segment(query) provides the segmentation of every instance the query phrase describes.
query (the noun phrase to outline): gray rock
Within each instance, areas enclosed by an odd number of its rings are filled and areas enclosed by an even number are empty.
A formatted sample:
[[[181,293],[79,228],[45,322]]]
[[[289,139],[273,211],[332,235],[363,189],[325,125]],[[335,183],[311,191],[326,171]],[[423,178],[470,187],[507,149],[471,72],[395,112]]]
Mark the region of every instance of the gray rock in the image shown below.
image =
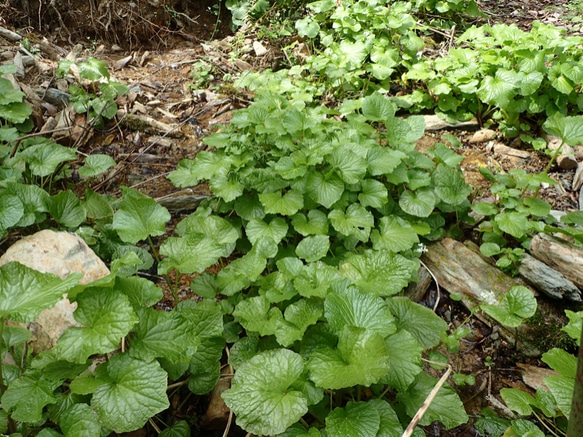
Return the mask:
[[[529,283],[537,289],[552,298],[559,299],[566,299],[577,302],[582,302],[581,292],[574,283],[566,278],[560,273],[528,254],[524,254],[519,270],[520,275]]]
[[[33,235],[23,238],[11,246],[0,258],[0,266],[12,261],[18,262],[28,267],[44,273],[51,273],[63,278],[73,273],[84,273],[79,283],[87,284],[110,274],[109,270],[103,262],[87,245],[81,238],[72,233],[43,230]],[[56,345],[58,339],[69,327],[80,326],[73,316],[73,312],[77,307],[77,303],[70,303],[66,296],[52,308],[44,310],[34,322],[29,325],[32,334],[31,345],[35,352],[47,350]]]
[[[497,134],[496,131],[489,129],[482,129],[474,133],[474,135],[470,138],[469,142],[472,143],[479,143],[488,141],[493,140],[495,139]]]

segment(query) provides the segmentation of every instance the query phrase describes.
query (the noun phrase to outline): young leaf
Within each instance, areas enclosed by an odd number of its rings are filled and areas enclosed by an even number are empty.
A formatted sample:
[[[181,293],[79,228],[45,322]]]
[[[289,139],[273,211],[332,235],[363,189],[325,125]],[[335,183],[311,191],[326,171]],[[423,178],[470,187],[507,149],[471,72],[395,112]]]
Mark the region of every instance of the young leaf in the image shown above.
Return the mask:
[[[361,182],[362,189],[358,196],[358,199],[362,206],[366,207],[369,206],[380,210],[388,201],[388,192],[384,184],[374,179],[366,179]]]
[[[83,79],[87,79],[91,81],[96,81],[102,78],[109,79],[110,77],[108,69],[107,63],[92,57],[90,57],[87,61],[79,63],[79,76]]]
[[[269,435],[282,433],[291,425],[299,420],[308,410],[308,400],[302,392],[292,389],[292,385],[303,374],[304,366],[301,356],[287,349],[280,349],[260,353],[239,367],[232,382],[231,388],[223,392],[222,396],[228,406],[236,416],[238,425],[249,432],[260,435]]]
[[[295,252],[298,257],[307,261],[308,262],[314,262],[326,256],[330,246],[329,237],[326,235],[318,235],[306,237],[297,245]]]
[[[85,326],[69,328],[59,339],[56,349],[62,358],[76,363],[84,363],[90,355],[108,353],[117,349],[122,338],[126,336],[139,320],[133,310],[128,298],[116,290],[107,288],[89,288],[77,297],[78,307],[74,314],[76,320]]]
[[[134,244],[141,240],[145,240],[150,236],[158,236],[166,233],[166,229],[165,225],[171,218],[169,212],[155,201],[135,190],[128,188],[122,187],[123,197],[119,210],[114,214],[113,223],[113,227],[118,233],[121,239],[125,242]]]
[[[410,223],[399,217],[395,216],[388,217],[381,217],[379,225],[379,230],[373,230],[371,236],[371,241],[375,250],[387,250],[393,252],[398,252],[410,249],[416,244],[420,242],[417,234]]]
[[[543,125],[543,128],[550,133],[558,136],[566,143],[573,146],[583,142],[583,116],[563,116],[558,112],[547,119]]]
[[[350,280],[359,289],[364,292],[369,292],[379,296],[389,296],[398,293],[409,283],[412,276],[418,269],[418,262],[406,258],[400,255],[384,250],[368,250],[360,254],[349,254],[346,259],[345,263],[341,265],[340,272],[342,276]]]
[[[409,190],[402,192],[399,198],[399,205],[403,211],[411,215],[419,217],[428,217],[434,210],[436,203],[435,196],[432,189],[426,188],[421,188],[420,190],[414,191]]]
[[[324,175],[319,172],[313,172],[308,175],[306,186],[308,195],[316,202],[327,208],[329,208],[341,198],[345,188],[344,183],[337,175],[333,174],[328,177],[324,177]]]
[[[42,411],[45,406],[56,402],[57,398],[53,393],[59,386],[61,382],[50,381],[41,376],[41,371],[27,371],[22,376],[10,383],[8,387],[0,399],[2,403],[3,410],[8,411],[12,411],[11,416],[13,420],[29,423],[35,423],[40,421],[42,416]]]
[[[577,358],[562,349],[554,348],[542,355],[542,361],[554,370],[558,372],[563,376],[575,379],[576,376],[577,364]]]
[[[289,346],[295,342],[302,339],[307,328],[311,325],[315,325],[323,314],[322,305],[310,300],[302,299],[287,306],[284,312],[284,320],[277,320],[275,334],[278,343],[285,347]]]
[[[131,347],[129,351],[132,358],[140,359],[144,361],[149,362],[157,358],[164,358],[171,363],[179,363],[188,360],[196,348],[198,341],[192,333],[189,323],[178,312],[169,312],[157,311],[151,308],[148,308],[141,312],[139,323],[133,330],[137,335],[132,341]]]
[[[98,416],[88,404],[83,403],[79,403],[73,405],[62,413],[58,420],[59,425],[65,436],[78,437],[86,436],[89,437],[100,437],[102,428]]]
[[[447,429],[450,429],[467,422],[468,418],[463,405],[457,393],[446,383],[439,391],[428,408],[425,414],[419,423],[422,426],[426,426],[437,420],[441,422]],[[407,391],[397,394],[397,400],[403,404],[407,413],[410,417],[414,416],[424,402],[428,394],[434,387],[438,380],[430,376],[423,372],[419,372],[414,383],[409,387]]]
[[[28,165],[33,175],[43,177],[52,175],[60,164],[64,162],[74,160],[77,158],[75,149],[63,146],[51,141],[43,141],[42,143],[33,145],[27,148],[17,155],[19,159],[23,159]]]
[[[142,427],[149,419],[167,408],[169,404],[166,393],[167,383],[167,375],[156,360],[149,363],[132,358],[126,353],[122,353],[111,358],[109,362],[99,365],[103,366],[104,380],[98,385],[93,394],[91,404],[106,427],[118,433],[129,432]]]
[[[318,386],[325,389],[338,389],[360,385],[369,386],[377,381],[387,373],[389,366],[389,355],[382,336],[376,332],[360,328],[346,326],[340,333],[337,349],[327,347],[314,350],[311,354],[308,363],[308,368],[310,372],[310,379]]]
[[[467,185],[461,174],[453,168],[443,164],[439,164],[433,173],[432,178],[435,188],[435,192],[440,199],[444,202],[454,206],[462,204],[467,198],[472,191],[471,187]]]
[[[58,300],[62,298],[63,294],[76,285],[83,274],[78,273],[70,275],[62,281],[57,275],[41,273],[16,262],[10,262],[0,267],[0,318],[8,317],[11,321],[24,322],[32,322],[44,309],[52,307]]]
[[[534,397],[524,391],[517,389],[508,388],[504,388],[500,390],[500,394],[502,398],[506,404],[511,410],[516,412],[522,416],[530,416],[533,412],[532,406],[538,406],[536,401]]]
[[[47,206],[50,197],[48,193],[37,185],[28,185],[16,183],[8,183],[5,192],[9,195],[18,197],[24,208],[24,213],[19,221],[15,226],[26,227],[36,223],[42,222],[46,217]]]
[[[386,301],[391,312],[395,317],[398,330],[406,329],[424,348],[430,348],[436,345],[440,342],[440,333],[447,331],[448,327],[446,322],[429,309],[411,301],[410,299],[402,297],[394,297]]]
[[[381,424],[380,414],[377,408],[369,403],[365,402],[350,402],[343,408],[336,408],[327,415],[326,420],[326,434],[330,437],[344,437],[348,436],[355,437],[376,437]]]
[[[383,300],[375,295],[361,292],[354,288],[350,287],[344,291],[332,294],[327,297],[324,305],[325,311],[325,315],[329,323],[337,332],[341,332],[345,326],[364,328],[376,332],[385,337],[395,332],[396,329],[394,320]]]
[[[48,203],[48,211],[58,223],[67,228],[76,228],[86,220],[86,213],[79,200],[75,194],[72,191],[68,190],[66,191],[62,191],[51,197]]]
[[[300,212],[292,217],[292,225],[295,231],[303,236],[314,235],[327,235],[328,233],[329,222],[325,213],[317,209],[313,209],[309,211],[307,216]]]
[[[381,382],[385,383],[401,392],[407,390],[416,377],[423,369],[421,358],[423,348],[417,340],[406,329],[402,329],[385,339],[385,343],[390,354],[390,365],[388,373]]]
[[[188,368],[190,375],[188,382],[188,387],[191,392],[198,395],[203,395],[209,393],[216,385],[220,377],[221,371],[221,359],[225,345],[225,339],[221,336],[203,338],[197,350],[193,355],[189,363]]]
[[[90,189],[86,189],[84,195],[85,199],[84,200],[83,205],[86,211],[88,217],[98,220],[108,218],[113,216],[113,210],[111,204],[106,200],[105,196],[99,194]]]
[[[374,216],[361,205],[357,203],[349,205],[345,212],[338,209],[334,209],[327,215],[331,223],[335,230],[341,234],[347,236],[353,236],[359,240],[364,242],[368,241],[370,230],[374,225]]]
[[[107,171],[107,170],[115,165],[115,160],[108,155],[100,154],[96,154],[88,156],[85,160],[84,164],[78,171],[80,176],[84,178],[88,178],[97,176]]]
[[[494,219],[496,223],[502,231],[506,233],[511,235],[516,238],[521,238],[528,233],[531,228],[530,223],[525,214],[517,212],[503,212],[496,215]]]
[[[274,243],[279,244],[285,237],[288,230],[288,226],[285,220],[280,217],[274,217],[268,224],[261,219],[257,218],[252,219],[245,227],[245,231],[250,242],[253,245],[259,240],[263,238],[270,238]]]
[[[378,93],[374,93],[364,98],[362,104],[362,113],[368,120],[373,121],[384,122],[395,116],[396,106],[387,98]]]
[[[263,206],[266,213],[271,214],[279,214],[289,216],[296,214],[304,205],[303,193],[292,189],[282,195],[280,192],[259,194],[259,198]]]
[[[499,305],[482,305],[481,307],[484,312],[502,324],[509,327],[517,327],[522,323],[523,319],[531,317],[535,314],[537,306],[537,302],[531,291],[527,288],[523,286],[513,286],[504,297],[502,301]]]

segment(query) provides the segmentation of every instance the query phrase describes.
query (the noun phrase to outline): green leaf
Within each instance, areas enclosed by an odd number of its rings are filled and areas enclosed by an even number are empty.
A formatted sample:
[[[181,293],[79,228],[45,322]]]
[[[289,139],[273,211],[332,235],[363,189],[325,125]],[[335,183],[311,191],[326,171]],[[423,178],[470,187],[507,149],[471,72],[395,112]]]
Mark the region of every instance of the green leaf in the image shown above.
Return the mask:
[[[203,395],[209,393],[216,385],[219,380],[221,373],[221,359],[225,345],[225,339],[221,336],[206,338],[202,340],[196,352],[192,357],[189,363],[188,369],[190,374],[188,381],[188,387],[191,392],[198,395]]]
[[[554,370],[558,372],[563,376],[574,379],[576,377],[577,365],[577,358],[564,350],[556,348],[555,347],[542,355],[542,361]]]
[[[343,181],[348,184],[354,184],[360,182],[366,174],[367,168],[367,161],[363,158],[359,156],[346,146],[335,148],[329,159],[329,163],[338,173]]]
[[[299,36],[302,37],[314,38],[318,35],[320,28],[319,24],[310,17],[306,17],[296,21],[295,26]]]
[[[110,77],[108,70],[108,66],[106,62],[91,57],[86,61],[78,64],[79,70],[79,76],[83,79],[87,79],[91,81],[96,81],[103,78],[109,79]]]
[[[448,430],[467,422],[468,418],[463,405],[459,397],[453,389],[447,383],[439,391],[429,406],[419,424],[426,427],[435,421],[441,422]],[[414,383],[409,387],[407,391],[397,394],[397,400],[403,404],[407,413],[410,417],[414,416],[425,401],[426,397],[436,384],[438,380],[430,376],[423,372],[419,372]]]
[[[153,282],[145,278],[134,276],[126,278],[118,276],[115,279],[115,289],[121,292],[127,296],[131,304],[136,310],[141,307],[148,307],[152,306],[161,300],[164,296],[161,288],[156,286]]]
[[[472,190],[470,186],[466,184],[465,180],[461,174],[453,168],[440,163],[432,175],[435,192],[442,201],[451,205],[459,205],[466,201]]]
[[[281,193],[269,193],[259,194],[259,198],[263,206],[266,213],[271,214],[279,214],[289,216],[296,214],[304,205],[304,201],[303,194],[299,191],[293,189],[288,191],[282,196]]]
[[[108,155],[100,154],[93,154],[95,155],[90,155],[85,159],[84,164],[78,171],[80,176],[84,178],[89,178],[97,176],[107,171],[116,164],[114,159]]]
[[[186,319],[176,312],[169,312],[157,311],[151,308],[148,308],[141,312],[139,323],[133,330],[136,334],[136,338],[132,339],[131,347],[129,351],[132,358],[140,359],[144,361],[149,362],[157,358],[164,358],[171,363],[179,363],[188,360],[196,348],[198,342],[191,331],[191,327]]]
[[[483,243],[480,247],[480,253],[485,256],[487,257],[491,257],[499,254],[502,253],[502,250],[498,244],[486,242],[487,243]]]
[[[388,201],[388,192],[384,184],[374,179],[366,179],[361,182],[362,188],[358,196],[358,199],[362,206],[366,207],[369,206],[380,210]]]
[[[133,189],[122,187],[123,198],[118,211],[114,214],[113,223],[113,227],[118,233],[121,239],[125,242],[134,244],[141,240],[145,240],[150,236],[155,236],[164,235],[166,232],[165,224],[169,221],[171,217],[168,211],[154,200]]]
[[[80,404],[75,404],[62,413],[58,421],[60,427],[65,436],[70,437],[101,437],[101,426],[97,414],[92,410],[90,406],[84,403],[78,403]]]
[[[270,313],[271,303],[265,296],[254,296],[246,299],[240,302],[236,307],[233,313],[234,318],[248,331],[257,332],[262,336],[275,334],[276,329],[276,321],[281,318],[281,312],[275,307]]]
[[[3,231],[17,224],[22,218],[24,214],[24,206],[18,196],[10,194],[5,191],[0,193],[0,203],[2,206],[2,212],[0,215],[0,237],[3,233]]]
[[[570,416],[572,400],[574,391],[575,379],[560,375],[554,375],[546,378],[543,381],[555,399],[559,409],[568,420]]]
[[[330,291],[333,284],[342,280],[337,268],[330,266],[319,261],[314,263],[310,263],[302,269],[299,275],[295,278],[293,283],[299,294],[305,297],[315,297],[324,298]]]
[[[47,216],[43,213],[47,211],[47,206],[50,197],[48,193],[37,185],[27,185],[15,183],[9,183],[5,192],[10,195],[18,197],[24,207],[24,213],[20,220],[15,226],[26,227],[36,223],[42,222]]]
[[[173,425],[163,430],[159,435],[159,437],[190,437],[190,427],[187,421],[181,420]]]
[[[513,286],[504,297],[502,301],[499,305],[482,305],[481,308],[484,312],[502,324],[509,327],[517,327],[522,323],[523,319],[531,317],[535,314],[537,306],[537,302],[531,291],[527,288],[523,286]]]
[[[337,349],[327,348],[321,348],[313,351],[308,362],[308,368],[310,372],[310,379],[318,386],[325,389],[338,389],[360,385],[368,386],[379,381],[387,372],[389,368],[389,355],[382,336],[376,332],[360,328],[346,326],[340,333]]]
[[[517,82],[511,77],[508,70],[498,69],[496,72],[495,77],[487,76],[483,79],[480,87],[477,93],[478,97],[484,102],[490,105],[502,108],[506,108],[509,104],[515,94],[514,89]]]
[[[537,402],[534,397],[524,391],[517,389],[508,388],[504,388],[500,390],[500,394],[502,398],[506,404],[511,410],[516,412],[522,416],[530,416],[533,412],[532,406],[537,406]]]
[[[569,319],[569,323],[560,330],[565,332],[572,338],[576,340],[578,346],[582,345],[581,344],[581,336],[583,329],[583,311],[575,312],[569,310],[565,310],[565,313]]]
[[[53,174],[62,163],[76,159],[76,149],[63,146],[51,141],[46,141],[30,146],[18,154],[18,158],[24,160],[28,165],[33,175],[45,177]]]
[[[66,279],[62,280],[55,275],[36,271],[16,262],[10,262],[0,267],[0,318],[6,318],[18,322],[32,322],[44,309],[52,307],[62,298],[63,294],[76,285],[83,274],[78,273],[69,275]]]
[[[477,202],[472,205],[471,209],[477,214],[487,216],[491,216],[496,214],[500,211],[499,210],[497,206],[491,203],[487,202]]]
[[[543,125],[545,131],[558,136],[566,143],[572,146],[576,146],[578,144],[583,143],[583,116],[564,116],[559,113],[557,113],[547,119]]]
[[[219,172],[225,166],[230,167],[230,162],[224,160],[219,153],[201,151],[196,156],[196,160],[183,159],[178,164],[175,170],[168,175],[168,179],[177,187],[188,187],[198,185],[202,179],[209,179]]]
[[[403,191],[399,198],[399,205],[403,211],[411,215],[419,217],[429,217],[435,208],[436,200],[432,189],[427,188],[423,188],[416,191]]]
[[[320,437],[322,436],[320,432],[317,428],[311,427],[307,431],[301,423],[296,423],[291,426],[283,433],[279,434],[279,437]]]
[[[285,220],[280,217],[274,217],[269,224],[258,218],[252,219],[245,227],[245,231],[248,238],[252,245],[261,239],[268,238],[272,240],[275,244],[279,244],[284,239],[287,234],[288,226]]]
[[[71,228],[76,228],[86,220],[86,213],[79,200],[75,194],[69,190],[62,191],[51,197],[48,203],[48,210],[55,220],[64,227]]]
[[[1,116],[7,121],[13,123],[24,123],[28,120],[32,113],[32,107],[26,103],[22,102],[16,102],[1,106]]]
[[[327,177],[318,172],[311,172],[308,176],[306,186],[307,193],[313,200],[327,208],[329,208],[341,198],[345,188],[344,183],[337,175],[333,174]]]
[[[106,427],[118,433],[129,432],[142,427],[148,419],[168,408],[169,404],[166,393],[167,383],[167,375],[156,360],[149,363],[132,358],[126,353],[122,353],[111,358],[109,362],[102,364],[105,380],[94,391],[91,404]]]
[[[401,392],[407,390],[416,377],[423,369],[421,358],[423,350],[421,344],[406,330],[402,329],[385,339],[386,348],[390,353],[390,365],[388,373],[382,381]]]
[[[11,103],[22,102],[23,98],[25,97],[25,93],[19,90],[15,89],[11,82],[4,78],[0,78],[0,106],[8,105]],[[0,114],[1,118],[6,118],[2,112]],[[2,107],[2,111],[5,110]]]
[[[344,437],[348,436],[355,437],[376,437],[381,425],[380,413],[376,407],[366,402],[350,402],[343,408],[336,408],[327,415],[326,420],[326,434],[330,437]]]
[[[387,250],[393,252],[398,252],[410,249],[419,242],[418,235],[410,224],[402,218],[393,216],[381,217],[379,225],[379,230],[373,230],[371,236],[371,241],[375,250]]]
[[[11,416],[12,420],[28,423],[35,423],[40,421],[42,416],[42,410],[46,405],[55,403],[58,399],[53,393],[61,383],[60,381],[50,381],[42,377],[39,371],[27,371],[19,378],[10,383],[8,387],[0,399],[2,403],[3,410],[8,411],[12,411]]]
[[[511,235],[516,238],[522,238],[530,231],[531,227],[529,220],[525,214],[517,212],[502,212],[495,216],[494,220],[500,229],[504,232]]]
[[[313,235],[327,235],[328,233],[329,222],[325,213],[317,209],[313,209],[308,212],[307,218],[302,212],[297,214],[292,217],[292,225],[297,232],[304,236]]]
[[[330,247],[329,237],[326,235],[317,235],[315,236],[304,237],[297,246],[295,252],[298,257],[307,261],[308,262],[313,262],[325,257]]]
[[[351,287],[346,290],[331,294],[326,298],[324,306],[325,310],[325,315],[329,323],[337,332],[341,332],[345,326],[364,328],[378,333],[384,337],[394,333],[396,329],[394,320],[384,302],[381,298],[369,293],[363,293]]]
[[[285,347],[292,345],[295,342],[302,339],[307,328],[311,325],[315,325],[323,314],[322,305],[310,300],[302,299],[287,306],[284,312],[284,320],[277,320],[275,334],[278,343]]]
[[[85,199],[83,205],[86,211],[87,216],[94,219],[99,220],[111,217],[113,216],[113,210],[111,205],[103,195],[99,194],[88,188],[85,191],[84,195]]]
[[[544,218],[550,213],[552,206],[543,200],[538,198],[531,197],[523,199],[524,204],[529,207],[528,211],[532,216],[537,217]]]
[[[84,363],[90,355],[108,353],[117,349],[122,338],[126,336],[139,320],[133,310],[128,298],[116,290],[107,288],[89,288],[77,297],[78,307],[74,314],[76,320],[85,327],[70,327],[59,339],[56,349],[62,358],[77,363]]]
[[[341,265],[340,270],[341,275],[348,279],[358,287],[362,292],[369,292],[379,296],[389,296],[399,292],[410,282],[412,275],[418,270],[418,262],[406,258],[400,255],[384,250],[373,251],[369,249],[361,254],[349,254],[346,259],[346,262]]]
[[[160,248],[160,254],[166,256],[159,265],[159,272],[163,274],[174,268],[183,273],[203,272],[207,268],[214,264],[219,258],[229,256],[235,248],[235,243],[240,237],[239,230],[226,220],[216,216],[204,216],[191,215],[180,223],[177,227],[177,232],[185,235],[179,238],[173,237],[166,239]]]
[[[446,322],[429,309],[411,301],[410,299],[403,297],[394,297],[386,301],[391,312],[395,317],[398,330],[406,329],[425,349],[430,348],[436,345],[440,342],[440,333],[447,332],[448,326]]]
[[[393,117],[394,117],[396,109],[395,105],[387,98],[377,93],[373,93],[363,99],[362,106],[362,113],[368,120],[384,122]]]
[[[280,349],[260,353],[239,367],[232,382],[231,388],[223,392],[222,396],[228,406],[233,412],[237,419],[237,424],[247,431],[259,435],[269,435],[282,433],[291,425],[299,420],[308,410],[308,400],[302,392],[292,389],[294,382],[302,375],[304,368],[303,360],[300,355],[286,349]]]
[[[341,234],[347,236],[353,236],[359,240],[364,242],[368,241],[370,231],[374,224],[374,219],[373,215],[358,203],[354,203],[349,205],[345,212],[338,209],[333,210],[327,215],[331,223],[335,230]]]
[[[369,170],[372,176],[376,176],[390,174],[398,167],[407,155],[401,151],[384,148],[380,146],[374,146],[369,148],[367,156],[367,160],[369,164]]]
[[[389,403],[381,399],[372,399],[367,402],[376,408],[380,416],[380,428],[375,437],[401,437],[403,433],[403,429],[397,415]]]

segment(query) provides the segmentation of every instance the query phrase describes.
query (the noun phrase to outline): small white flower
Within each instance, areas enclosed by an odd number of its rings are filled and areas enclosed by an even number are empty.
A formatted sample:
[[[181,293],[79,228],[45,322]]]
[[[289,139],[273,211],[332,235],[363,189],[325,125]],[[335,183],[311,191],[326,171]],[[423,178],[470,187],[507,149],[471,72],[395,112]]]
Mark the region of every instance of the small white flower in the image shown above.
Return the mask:
[[[493,291],[483,291],[478,294],[478,298],[484,303],[490,305],[497,305],[498,303],[495,292]]]
[[[417,245],[416,252],[420,254],[428,252],[428,248],[422,243],[420,243]]]

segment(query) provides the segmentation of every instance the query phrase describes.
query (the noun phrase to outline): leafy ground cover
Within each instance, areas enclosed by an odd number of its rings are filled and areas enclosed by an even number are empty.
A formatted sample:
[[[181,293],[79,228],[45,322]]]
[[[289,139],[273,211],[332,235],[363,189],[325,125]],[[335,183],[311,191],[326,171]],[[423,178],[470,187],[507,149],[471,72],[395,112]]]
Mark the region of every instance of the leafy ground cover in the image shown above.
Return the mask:
[[[75,287],[75,276],[62,282],[12,264],[2,267],[2,354],[23,358],[22,364],[2,364],[0,432],[18,435],[93,435],[134,431],[148,422],[165,435],[187,435],[198,422],[192,416],[164,421],[162,413],[170,407],[167,393],[181,388],[199,397],[211,391],[220,379],[222,363],[234,371],[232,386],[222,394],[241,428],[256,435],[400,435],[438,382],[424,360],[439,361],[436,347],[454,351],[469,332],[463,325],[454,330],[431,310],[400,295],[417,274],[425,245],[446,235],[460,237],[471,210],[489,218],[481,226],[483,252],[511,271],[534,232],[559,231],[549,214],[550,205],[537,197],[542,183],[553,184],[546,169],[536,175],[517,170],[506,175],[482,170],[499,200],[495,203],[471,203],[475,195],[458,168],[463,158],[451,146],[457,144],[452,135],[421,152],[414,147],[425,131],[422,116],[397,117],[413,107],[464,118],[466,113],[500,123],[508,136],[538,132],[540,125],[572,146],[581,142],[581,116],[570,115],[580,110],[579,38],[562,36],[558,30],[539,25],[530,33],[502,25],[470,29],[456,41],[469,47],[448,52],[461,64],[444,75],[438,58],[427,59],[422,53],[436,29],[449,29],[466,2],[397,2],[391,7],[375,2],[318,2],[309,4],[306,16],[287,29],[302,37],[311,54],[273,72],[245,73],[228,89],[242,99],[252,90],[254,100],[232,114],[231,122],[203,140],[208,148],[179,163],[167,178],[180,189],[207,183],[213,195],[190,215],[173,219],[166,208],[134,188],[122,188],[114,198],[89,188],[76,194],[68,183],[75,150],[44,139],[21,137],[29,130],[30,108],[8,80],[4,80],[2,169],[3,231],[12,238],[34,226],[77,230],[111,266],[112,275],[88,287]],[[540,427],[549,426],[556,433],[565,432],[575,361],[567,352],[553,348],[542,360],[560,373],[535,397],[514,389],[500,393],[509,408],[527,419],[511,420],[483,410],[473,425],[485,435],[544,435]],[[112,117],[125,87],[112,79],[104,64],[93,58],[78,64],[79,80],[70,89],[77,114],[85,114],[95,128]],[[27,331],[4,324],[6,320],[28,322],[66,291],[80,305],[75,317],[85,327],[68,330],[55,349],[34,357],[25,349]],[[451,430],[470,420],[457,391],[473,382],[469,375],[458,372],[431,402],[413,435],[423,435],[434,421]],[[537,304],[528,290],[512,289],[502,301],[483,306],[483,311],[509,327],[533,315]],[[114,163],[103,154],[91,154],[75,168],[85,181],[97,181]],[[142,275],[153,266],[173,295],[168,312],[154,309],[163,292]],[[204,59],[193,68],[194,88],[211,85],[217,70]],[[576,340],[580,313],[571,313],[567,332]],[[179,278],[187,278],[192,299],[180,300]],[[563,218],[563,225],[581,224],[580,212]],[[559,229],[581,242],[581,232],[573,226]],[[89,369],[96,355],[113,354],[95,369]],[[542,61],[557,65],[555,73],[539,71]],[[435,14],[441,18],[430,26],[419,21]],[[543,110],[517,107],[527,101]],[[509,65],[503,70],[491,67],[500,63]],[[61,64],[65,76],[72,66]],[[468,76],[452,78],[454,70]],[[236,38],[230,48],[241,49]]]

